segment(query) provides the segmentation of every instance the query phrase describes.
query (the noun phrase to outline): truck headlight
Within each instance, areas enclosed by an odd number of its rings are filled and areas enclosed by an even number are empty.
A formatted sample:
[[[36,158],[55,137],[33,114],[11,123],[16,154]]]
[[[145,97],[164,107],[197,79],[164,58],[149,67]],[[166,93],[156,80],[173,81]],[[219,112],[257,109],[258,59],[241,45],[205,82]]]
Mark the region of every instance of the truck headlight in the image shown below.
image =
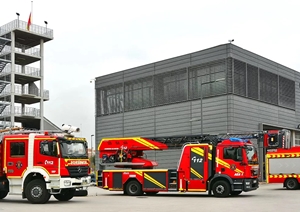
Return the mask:
[[[65,180],[64,182],[64,186],[71,186],[71,181],[69,180]]]

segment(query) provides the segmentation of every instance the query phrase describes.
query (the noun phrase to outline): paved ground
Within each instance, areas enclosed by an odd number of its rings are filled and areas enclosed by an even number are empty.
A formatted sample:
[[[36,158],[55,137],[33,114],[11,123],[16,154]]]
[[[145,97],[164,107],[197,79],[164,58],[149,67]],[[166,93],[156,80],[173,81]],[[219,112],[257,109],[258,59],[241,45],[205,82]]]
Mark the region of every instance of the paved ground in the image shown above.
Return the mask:
[[[238,197],[222,198],[209,197],[204,193],[181,194],[175,193],[162,193],[155,196],[128,197],[119,192],[111,192],[95,187],[89,188],[89,196],[85,197],[74,197],[70,202],[59,202],[52,197],[48,203],[43,205],[36,205],[30,204],[27,200],[23,200],[18,196],[7,196],[4,200],[0,200],[0,211],[11,212],[21,211],[22,212],[36,211],[49,212],[61,211],[66,212],[86,212],[90,211],[111,212],[122,211],[131,212],[161,212],[170,211],[174,212],[191,211],[218,212],[226,211],[227,212],[252,212],[299,211],[300,205],[299,197],[300,195],[300,190],[290,191],[282,188],[282,184],[262,184],[258,190],[242,194]]]

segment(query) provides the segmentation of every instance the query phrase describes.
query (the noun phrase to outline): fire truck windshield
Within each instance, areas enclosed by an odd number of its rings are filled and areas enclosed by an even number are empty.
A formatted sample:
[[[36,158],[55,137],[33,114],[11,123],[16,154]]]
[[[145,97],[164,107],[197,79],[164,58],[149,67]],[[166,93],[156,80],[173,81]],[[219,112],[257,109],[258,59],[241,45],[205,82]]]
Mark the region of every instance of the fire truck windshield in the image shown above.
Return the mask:
[[[73,141],[62,139],[61,139],[59,143],[60,143],[61,153],[63,158],[82,158],[86,159],[88,158],[87,149],[86,143],[81,141],[71,140]]]
[[[257,150],[256,150],[254,146],[247,145],[245,149],[246,149],[246,151],[248,162],[249,164],[254,165],[258,164]]]

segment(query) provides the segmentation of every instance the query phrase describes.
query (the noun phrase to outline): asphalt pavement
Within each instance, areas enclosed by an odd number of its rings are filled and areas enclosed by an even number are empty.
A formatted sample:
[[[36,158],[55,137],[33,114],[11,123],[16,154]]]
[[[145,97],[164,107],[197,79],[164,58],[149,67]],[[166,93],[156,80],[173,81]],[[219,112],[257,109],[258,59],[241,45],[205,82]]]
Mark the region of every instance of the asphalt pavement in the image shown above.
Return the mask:
[[[216,198],[212,196],[208,196],[207,193],[179,193],[175,192],[169,193],[160,193],[155,196],[142,196],[136,197],[126,196],[121,192],[108,191],[95,187],[89,187],[89,195],[85,197],[75,197],[71,200],[67,202],[60,202],[52,197],[48,203],[43,205],[34,205],[28,202],[26,199],[22,200],[20,196],[7,195],[6,199],[0,200],[0,211],[11,212],[19,211],[24,212],[40,211],[45,212],[61,211],[66,212],[86,212],[90,211],[113,212],[119,211],[134,212],[161,212],[170,211],[174,212],[191,211],[219,212],[223,211],[234,212],[259,212],[294,211],[298,211],[300,207],[300,202],[298,198],[300,195],[300,190],[287,190],[280,184],[261,184],[259,190],[243,193],[236,197],[220,198]]]

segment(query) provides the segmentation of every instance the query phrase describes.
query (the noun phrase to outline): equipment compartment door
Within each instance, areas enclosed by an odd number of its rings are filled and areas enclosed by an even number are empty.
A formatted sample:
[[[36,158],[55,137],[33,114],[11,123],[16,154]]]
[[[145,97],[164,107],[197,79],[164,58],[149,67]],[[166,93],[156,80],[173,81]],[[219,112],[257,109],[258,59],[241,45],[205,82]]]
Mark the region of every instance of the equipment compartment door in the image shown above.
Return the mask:
[[[17,178],[15,177],[21,178],[28,165],[27,147],[27,142],[23,141],[25,140],[19,140],[15,139],[13,140],[7,140],[5,150],[5,159],[6,173],[8,178]]]
[[[209,162],[208,155],[212,156],[210,155],[212,154],[208,154],[209,149],[209,145],[202,145],[204,146],[199,146],[191,147],[190,154],[190,170],[189,174],[190,174],[188,183],[187,188],[188,191],[206,191],[206,183],[208,176],[208,170]]]

